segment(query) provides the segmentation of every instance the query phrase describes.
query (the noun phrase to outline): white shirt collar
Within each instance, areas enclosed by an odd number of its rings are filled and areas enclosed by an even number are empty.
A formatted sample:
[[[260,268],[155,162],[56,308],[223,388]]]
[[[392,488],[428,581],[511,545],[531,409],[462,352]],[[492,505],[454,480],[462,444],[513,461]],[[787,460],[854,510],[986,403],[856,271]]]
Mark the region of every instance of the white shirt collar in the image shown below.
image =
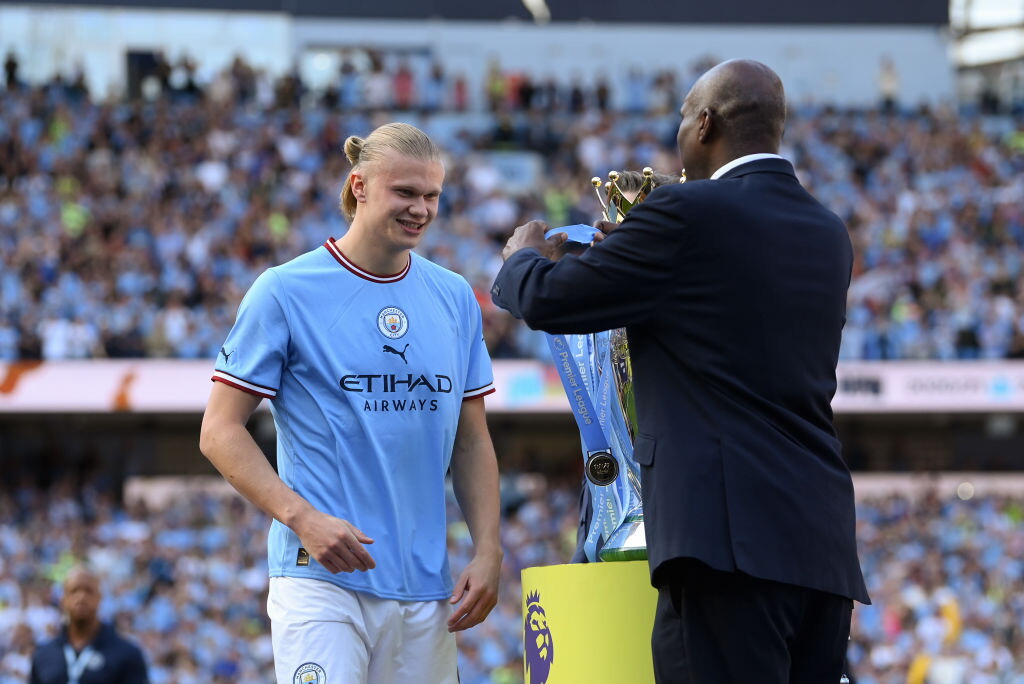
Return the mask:
[[[717,179],[729,171],[736,167],[749,162],[765,159],[785,159],[779,155],[771,153],[756,153],[743,156],[735,159],[727,163],[721,167],[711,175],[710,179]]]

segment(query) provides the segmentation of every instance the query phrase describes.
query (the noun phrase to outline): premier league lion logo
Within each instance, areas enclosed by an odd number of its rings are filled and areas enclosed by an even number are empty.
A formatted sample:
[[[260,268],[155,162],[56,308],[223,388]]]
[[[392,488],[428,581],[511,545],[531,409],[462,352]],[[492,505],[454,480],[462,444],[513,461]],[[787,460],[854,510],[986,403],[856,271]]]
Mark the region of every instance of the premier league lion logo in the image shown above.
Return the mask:
[[[527,607],[524,625],[526,671],[529,684],[545,684],[548,678],[553,657],[553,641],[549,630],[545,611],[540,604],[539,592],[534,591],[527,595]]]

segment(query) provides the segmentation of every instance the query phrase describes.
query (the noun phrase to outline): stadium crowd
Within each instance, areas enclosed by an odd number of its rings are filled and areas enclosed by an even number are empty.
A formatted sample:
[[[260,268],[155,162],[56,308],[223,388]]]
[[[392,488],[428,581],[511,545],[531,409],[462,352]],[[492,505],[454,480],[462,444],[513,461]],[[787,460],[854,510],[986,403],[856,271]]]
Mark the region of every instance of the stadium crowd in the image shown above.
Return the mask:
[[[191,494],[172,498],[165,507],[148,507],[139,500],[124,507],[95,481],[79,487],[64,479],[46,490],[26,483],[0,492],[0,674],[0,684],[24,683],[33,647],[59,627],[59,582],[75,562],[88,561],[105,580],[101,615],[144,648],[153,684],[245,681],[250,684],[272,681],[272,660],[266,616],[266,518],[235,495]],[[850,650],[851,678],[858,684],[1024,684],[1024,509],[1019,498],[981,495],[965,501],[933,492],[919,499],[895,494],[862,501],[858,509],[860,553],[874,604],[856,607]],[[503,684],[523,681],[520,571],[525,567],[566,562],[574,545],[576,484],[562,485],[538,475],[508,475],[503,484],[503,545],[506,552],[499,605],[483,624],[459,635],[461,681],[470,684]],[[464,565],[471,551],[467,531],[453,503],[448,536],[453,572]]]
[[[623,83],[535,81],[492,65],[481,107],[471,107],[464,80],[447,76],[441,64],[419,75],[402,65],[372,60],[364,71],[345,63],[336,85],[315,93],[294,72],[275,80],[238,60],[206,83],[197,83],[194,63],[162,64],[135,101],[93,101],[82,73],[31,86],[22,81],[14,55],[6,61],[0,120],[0,360],[111,357],[214,358],[242,294],[260,272],[346,230],[336,202],[346,171],[341,141],[393,118],[417,123],[450,154],[440,216],[420,249],[426,256],[463,274],[478,291],[493,357],[547,357],[542,340],[490,304],[487,289],[500,263],[500,248],[513,226],[537,217],[553,225],[594,222],[601,210],[589,180],[615,169],[652,167],[669,173],[675,168],[676,101],[694,74],[632,72]],[[890,92],[876,110],[836,110],[823,103],[792,103],[784,151],[812,192],[847,221],[857,258],[842,352],[843,359],[959,359],[1024,357],[1024,122],[1019,115],[984,115],[965,109],[901,107]]]

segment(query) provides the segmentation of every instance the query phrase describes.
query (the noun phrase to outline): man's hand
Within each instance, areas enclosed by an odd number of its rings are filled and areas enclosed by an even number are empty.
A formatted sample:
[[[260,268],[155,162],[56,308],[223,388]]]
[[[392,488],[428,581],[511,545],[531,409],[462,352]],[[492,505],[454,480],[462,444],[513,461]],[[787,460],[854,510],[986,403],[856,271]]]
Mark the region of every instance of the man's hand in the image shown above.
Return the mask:
[[[293,528],[306,550],[331,573],[365,571],[375,568],[375,561],[363,545],[372,544],[373,540],[348,521],[311,509],[303,517],[294,524]]]
[[[601,232],[594,237],[594,243],[602,240],[613,231],[618,228],[620,224],[615,222],[604,220],[598,220],[592,226]]]
[[[516,228],[513,234],[507,242],[502,252],[502,259],[506,260],[518,251],[528,248],[534,248],[543,256],[549,259],[556,259],[560,254],[559,248],[566,242],[567,237],[566,233],[559,233],[549,239],[543,238],[548,228],[547,224],[538,220],[534,220]]]
[[[482,622],[497,603],[499,579],[502,556],[500,552],[496,554],[478,554],[463,571],[459,577],[450,600],[453,605],[461,603],[453,612],[448,621],[448,632],[454,632],[466,630]]]

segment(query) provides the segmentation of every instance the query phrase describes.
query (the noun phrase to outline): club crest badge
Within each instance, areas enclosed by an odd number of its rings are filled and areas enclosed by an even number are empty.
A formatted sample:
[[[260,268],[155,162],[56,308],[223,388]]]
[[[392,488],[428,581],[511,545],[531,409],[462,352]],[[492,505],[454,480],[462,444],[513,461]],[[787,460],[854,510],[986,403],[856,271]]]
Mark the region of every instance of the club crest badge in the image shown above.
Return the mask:
[[[103,654],[98,652],[94,652],[86,664],[86,669],[94,671],[99,671],[103,669],[106,664],[106,660]]]
[[[377,321],[378,329],[382,334],[390,339],[398,339],[405,335],[408,330],[409,323],[408,318],[404,312],[397,307],[386,307],[378,313]]]
[[[326,675],[324,669],[316,663],[311,662],[307,662],[298,667],[293,677],[293,684],[326,684]]]

